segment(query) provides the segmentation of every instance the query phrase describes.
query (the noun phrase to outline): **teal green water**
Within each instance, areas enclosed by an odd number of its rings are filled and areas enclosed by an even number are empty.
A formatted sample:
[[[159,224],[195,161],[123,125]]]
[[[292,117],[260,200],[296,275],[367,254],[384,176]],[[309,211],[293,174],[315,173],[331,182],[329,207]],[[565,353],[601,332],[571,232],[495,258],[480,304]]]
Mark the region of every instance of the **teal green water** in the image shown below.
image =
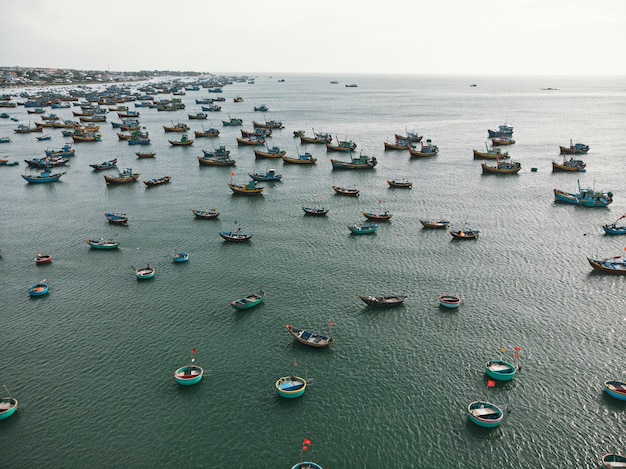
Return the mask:
[[[626,407],[603,394],[602,381],[624,378],[625,279],[593,274],[584,256],[611,257],[622,253],[626,239],[605,236],[600,227],[626,213],[624,170],[626,80],[602,78],[480,78],[474,78],[292,75],[226,86],[222,113],[211,113],[207,123],[222,130],[219,139],[197,139],[191,148],[171,148],[161,126],[180,120],[199,130],[202,122],[187,119],[207,90],[186,93],[186,110],[173,113],[141,108],[141,122],[151,134],[155,160],[137,160],[133,152],[146,150],[118,141],[109,122],[102,126],[103,142],[80,144],[59,184],[33,185],[23,181],[24,161],[66,141],[56,129],[51,142],[37,142],[34,135],[13,135],[14,122],[0,121],[0,136],[10,136],[14,142],[0,146],[0,155],[22,162],[18,167],[0,167],[3,207],[0,218],[0,316],[3,326],[1,381],[21,403],[16,415],[0,423],[1,467],[117,467],[288,468],[300,460],[302,439],[313,441],[305,457],[327,468],[371,468],[598,467],[602,453],[625,450]],[[325,131],[352,141],[380,162],[374,171],[332,171],[330,159],[342,156],[310,144],[306,149],[319,159],[315,167],[254,159],[252,148],[235,145],[241,128],[220,125],[227,115],[243,118],[245,130],[264,118],[282,120],[286,129],[275,131],[269,142],[293,154],[302,148],[292,130]],[[196,156],[213,145],[226,145],[237,162],[234,179],[242,183],[250,172],[276,168],[284,177],[256,198],[235,197],[226,185],[232,168],[199,167]],[[514,126],[516,144],[507,149],[523,168],[517,176],[483,176],[471,149],[483,149],[488,130],[506,122]],[[141,183],[110,188],[88,165],[112,158],[141,174],[140,181],[170,175],[171,184],[148,189]],[[614,192],[614,203],[607,209],[588,209],[553,203],[552,188],[575,191],[578,178],[585,185]],[[411,160],[406,152],[384,151],[383,142],[414,128],[438,145],[441,153],[433,159]],[[507,360],[519,345],[523,367],[512,382],[487,389],[483,366],[505,346]],[[551,163],[570,138],[591,145],[585,174],[552,174]],[[510,406],[499,429],[488,431],[467,422],[467,404],[481,398]],[[329,349],[315,350],[294,342],[283,326],[287,323],[319,332],[330,331],[337,340]],[[421,229],[419,218],[447,217],[457,229],[469,224],[482,232],[477,241],[454,241],[446,231]],[[363,219],[361,210],[389,209],[395,216],[370,236],[352,236],[346,225]],[[273,386],[277,378],[291,373],[295,357],[298,373],[312,381],[299,399],[279,399]],[[173,372],[188,362],[193,347],[206,375],[198,385],[183,388],[174,383]],[[407,293],[403,306],[381,311],[366,307],[356,295]],[[263,287],[265,302],[249,311],[236,311],[227,304]],[[255,235],[249,244],[227,244],[217,233],[238,225]],[[456,312],[439,309],[436,300],[441,293],[459,293],[465,302]],[[122,243],[118,251],[91,250],[82,238],[114,238]],[[154,280],[137,283],[130,266],[149,263],[157,269]],[[326,218],[305,217],[300,207],[316,201],[331,208]],[[26,287],[45,278],[50,280],[50,295],[31,300]],[[103,211],[122,211],[130,217],[129,227],[107,225]],[[334,195],[331,184],[358,186],[362,196],[352,199]],[[189,209],[220,209],[217,220],[197,220]],[[412,190],[389,189],[386,178],[411,178]],[[55,256],[50,266],[34,266],[35,249]],[[171,263],[174,248],[191,253],[188,263]],[[8,112],[29,122],[22,107]],[[264,115],[252,110],[263,103],[271,109]],[[53,111],[71,119],[71,109]]]

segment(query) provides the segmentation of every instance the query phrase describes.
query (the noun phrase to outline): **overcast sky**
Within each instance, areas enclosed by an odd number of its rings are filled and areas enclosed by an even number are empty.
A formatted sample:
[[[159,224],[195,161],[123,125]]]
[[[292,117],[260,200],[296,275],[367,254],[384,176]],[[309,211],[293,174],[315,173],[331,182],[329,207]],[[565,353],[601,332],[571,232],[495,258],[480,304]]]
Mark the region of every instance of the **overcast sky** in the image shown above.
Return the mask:
[[[354,73],[496,75],[586,74],[626,75],[626,0],[263,0],[104,0],[96,2],[81,0],[0,0],[0,65],[122,71],[151,70],[189,70],[217,73]]]

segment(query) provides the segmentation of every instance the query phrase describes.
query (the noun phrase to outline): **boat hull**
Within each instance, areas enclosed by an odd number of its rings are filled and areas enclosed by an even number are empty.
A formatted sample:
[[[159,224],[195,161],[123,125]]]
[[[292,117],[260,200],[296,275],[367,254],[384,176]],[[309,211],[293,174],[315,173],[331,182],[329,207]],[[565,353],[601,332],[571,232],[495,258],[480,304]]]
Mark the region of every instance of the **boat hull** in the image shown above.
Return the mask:
[[[460,306],[461,300],[459,297],[452,295],[441,295],[439,298],[439,306],[449,309],[456,309]]]
[[[49,291],[49,288],[47,284],[43,283],[38,283],[40,284],[35,284],[31,285],[28,289],[28,292],[31,297],[37,297],[46,295]]]
[[[297,376],[286,376],[278,379],[275,384],[275,387],[279,396],[286,398],[295,398],[299,397],[303,395],[306,389],[307,384],[305,379]]]
[[[468,405],[468,414],[471,421],[477,425],[484,428],[494,428],[500,425],[503,417],[503,412],[497,405],[482,401],[474,401]]]
[[[17,399],[10,397],[7,397],[0,399],[0,404],[9,408],[0,412],[0,420],[6,419],[13,415],[16,411],[18,407],[18,403]]]
[[[174,374],[174,377],[177,383],[184,386],[188,386],[196,384],[202,380],[204,370],[198,366],[184,366],[177,369]]]
[[[626,401],[626,383],[621,381],[612,380],[608,380],[604,382],[604,389],[607,394],[612,397],[619,400]]]
[[[500,360],[493,360],[487,363],[485,371],[488,376],[495,380],[500,381],[508,381],[512,380],[515,376],[515,369],[514,365],[504,361]]]

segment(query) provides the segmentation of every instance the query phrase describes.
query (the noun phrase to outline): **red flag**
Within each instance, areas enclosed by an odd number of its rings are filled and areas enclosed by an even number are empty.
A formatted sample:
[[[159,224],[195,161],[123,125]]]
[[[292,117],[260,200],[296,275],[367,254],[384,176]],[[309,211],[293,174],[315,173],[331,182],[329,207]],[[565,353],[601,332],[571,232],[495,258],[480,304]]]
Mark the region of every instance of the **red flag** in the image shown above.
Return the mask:
[[[311,440],[307,439],[304,439],[303,441],[303,445],[311,445]]]
[[[296,358],[294,358],[293,362],[293,366],[295,367],[299,366],[298,365]]]
[[[329,323],[329,327],[330,325],[331,327],[335,325],[336,324],[332,321],[330,321]]]
[[[191,351],[192,354],[195,354],[196,352],[196,348],[193,348]]]
[[[491,387],[495,387],[496,383],[494,382],[496,381],[490,380],[487,381],[487,386],[491,388]]]

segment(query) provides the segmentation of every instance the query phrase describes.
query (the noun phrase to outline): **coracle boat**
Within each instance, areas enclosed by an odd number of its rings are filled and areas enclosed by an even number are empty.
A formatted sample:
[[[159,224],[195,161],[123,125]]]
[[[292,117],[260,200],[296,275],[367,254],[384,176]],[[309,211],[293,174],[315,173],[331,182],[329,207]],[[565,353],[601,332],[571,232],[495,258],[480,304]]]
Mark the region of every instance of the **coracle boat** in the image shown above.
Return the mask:
[[[560,154],[585,154],[589,152],[590,146],[580,143],[574,144],[572,140],[570,140],[570,145],[567,147],[560,146]]]
[[[337,145],[333,145],[332,143],[328,142],[326,143],[326,147],[328,151],[343,152],[352,152],[357,148],[357,144],[351,140],[346,140],[342,141],[337,138]]]
[[[493,147],[494,146],[503,146],[515,144],[515,140],[509,137],[500,137],[498,138],[493,138],[491,139]]]
[[[256,185],[256,181],[252,180],[246,184],[236,184],[232,182],[227,183],[228,187],[232,190],[234,194],[245,195],[260,195],[265,189],[265,187]]]
[[[260,150],[254,149],[255,159],[271,158],[269,159],[277,158],[281,158],[286,155],[286,151],[282,150],[277,146],[270,147],[266,146],[266,151],[262,151]]]
[[[438,303],[441,307],[449,309],[457,309],[462,302],[461,298],[455,295],[443,294],[438,297]]]
[[[88,165],[95,171],[98,171],[116,168],[117,159],[111,159],[98,164],[92,164]]]
[[[590,188],[580,188],[580,181],[578,181],[578,193],[570,193],[556,189],[554,189],[555,202],[563,202],[593,208],[604,208],[613,202],[613,196],[612,192],[597,191]]]
[[[48,264],[52,262],[52,256],[49,254],[43,254],[36,250],[36,255],[34,260],[36,265],[43,265]]]
[[[373,223],[363,224],[359,223],[355,223],[347,225],[352,234],[358,235],[371,234],[375,233],[380,225]]]
[[[265,293],[262,289],[243,298],[235,300],[229,302],[229,305],[238,310],[249,309],[259,305],[263,302],[264,297]]]
[[[301,396],[305,392],[307,384],[305,379],[301,377],[294,375],[289,376],[285,376],[278,379],[275,384],[275,387],[279,396],[286,398],[296,398]]]
[[[604,273],[615,275],[626,275],[626,259],[622,256],[615,256],[611,258],[601,259],[594,259],[587,257],[588,262],[594,270]]]
[[[448,220],[442,219],[436,220],[424,219],[420,219],[420,223],[422,224],[424,228],[439,229],[447,228],[448,227],[450,223]]]
[[[58,182],[61,177],[65,174],[65,172],[57,173],[52,173],[50,169],[48,167],[38,175],[30,175],[24,174],[20,176],[29,183],[45,183]]]
[[[327,347],[334,342],[335,339],[329,336],[326,336],[308,331],[303,329],[299,329],[292,326],[286,323],[286,328],[291,336],[296,340],[302,344],[317,348],[323,348]]]
[[[198,218],[205,219],[213,219],[218,217],[220,213],[217,209],[213,208],[212,209],[206,210],[201,210],[191,209],[192,213]]]
[[[233,242],[244,242],[248,241],[252,238],[253,234],[242,233],[240,228],[238,228],[234,231],[220,231],[219,233],[222,238],[226,241]]]
[[[94,239],[84,238],[84,241],[91,247],[95,249],[106,250],[115,249],[119,247],[121,243],[116,241],[100,239],[98,240]]]
[[[477,425],[486,428],[494,428],[501,424],[503,416],[503,411],[497,405],[484,401],[473,401],[468,406],[468,414],[471,421]]]
[[[14,414],[18,407],[18,401],[14,398],[10,396],[0,398],[0,420],[4,420]]]
[[[322,469],[324,468],[320,465],[314,462],[308,461],[305,461],[297,463],[290,468],[292,469]]]
[[[437,146],[433,144],[428,138],[425,145],[422,141],[420,146],[422,147],[418,148],[414,145],[409,148],[409,153],[411,158],[415,158],[435,156],[437,155],[439,150]]]
[[[188,139],[188,138],[187,134],[183,134],[180,140],[177,141],[173,140],[168,140],[169,143],[173,146],[190,146],[194,143],[194,139]]]
[[[277,173],[275,169],[269,169],[263,173],[254,172],[256,173],[249,173],[249,176],[255,181],[276,182],[280,182],[282,179],[282,175]]]
[[[196,352],[195,347],[191,352],[190,364],[179,368],[175,371],[174,376],[175,379],[178,384],[185,386],[196,384],[202,379],[204,371],[202,367],[193,364],[195,360],[194,356]]]
[[[42,296],[48,294],[49,290],[49,286],[46,280],[45,279],[40,282],[29,286],[28,288],[28,292],[31,297],[35,297]]]
[[[147,266],[142,268],[137,268],[133,266],[131,266],[131,267],[135,273],[137,280],[146,280],[154,278],[155,274],[155,269],[147,264]]]
[[[314,158],[312,154],[308,152],[306,152],[303,154],[298,153],[298,158],[292,158],[285,155],[281,156],[284,163],[297,164],[316,164],[318,158]]]
[[[162,176],[164,177],[154,178],[143,181],[146,186],[149,187],[166,184],[170,182],[172,177],[168,176]]]
[[[380,308],[397,306],[403,303],[407,299],[407,295],[394,295],[384,296],[364,295],[358,294],[359,298],[368,305],[374,307],[378,307]]]
[[[498,160],[495,166],[488,165],[485,163],[481,163],[482,170],[483,174],[514,174],[518,173],[521,169],[521,165],[519,162],[508,160],[502,161]]]
[[[493,379],[499,381],[508,381],[512,380],[515,376],[516,369],[514,365],[505,361],[501,360],[492,360],[487,362],[485,370],[486,374]]]
[[[607,224],[602,226],[605,233],[611,235],[622,235],[626,234],[626,225],[617,225],[620,219],[626,218],[626,214],[620,217],[614,222],[611,224]]]
[[[360,190],[355,188],[340,187],[340,186],[333,185],[331,186],[336,193],[340,195],[356,197],[359,196]]]
[[[486,147],[486,151],[473,150],[474,159],[487,159],[491,160],[504,159],[510,158],[508,152],[502,152],[501,148],[490,148]]]
[[[582,160],[574,159],[570,157],[569,161],[565,155],[562,162],[552,161],[552,168],[553,172],[585,172],[586,164]]]
[[[604,382],[604,391],[610,396],[620,400],[626,400],[626,382],[622,381],[614,380],[608,380]]]
[[[187,252],[181,251],[175,251],[172,255],[172,259],[174,263],[180,263],[187,262],[189,259],[189,255]]]
[[[114,212],[105,212],[104,214],[108,222],[108,223],[116,225],[127,225],[128,223],[128,218],[126,214]]]
[[[455,240],[456,239],[477,239],[479,236],[480,231],[469,228],[467,228],[463,230],[450,230],[449,232]]]
[[[405,188],[412,188],[412,182],[404,178],[398,178],[396,179],[391,179],[386,180],[386,181],[390,187]]]
[[[157,155],[156,154],[155,152],[135,152],[136,156],[141,159],[152,158],[153,158]]]
[[[131,168],[126,168],[120,171],[118,167],[114,166],[118,174],[117,176],[113,176],[105,175],[103,176],[107,185],[119,184],[123,184],[137,181],[140,175],[139,173],[133,173]]]
[[[603,455],[601,459],[603,469],[611,469],[626,468],[626,456],[622,455],[618,453],[610,453]]]
[[[388,210],[384,210],[380,211],[376,211],[372,212],[362,211],[362,213],[368,220],[377,222],[381,222],[388,221],[392,218],[393,214]]]
[[[361,154],[357,157],[353,157],[351,154],[351,161],[343,161],[332,159],[330,160],[332,165],[333,169],[374,169],[377,164],[377,160],[376,157],[369,157],[365,155]]]

